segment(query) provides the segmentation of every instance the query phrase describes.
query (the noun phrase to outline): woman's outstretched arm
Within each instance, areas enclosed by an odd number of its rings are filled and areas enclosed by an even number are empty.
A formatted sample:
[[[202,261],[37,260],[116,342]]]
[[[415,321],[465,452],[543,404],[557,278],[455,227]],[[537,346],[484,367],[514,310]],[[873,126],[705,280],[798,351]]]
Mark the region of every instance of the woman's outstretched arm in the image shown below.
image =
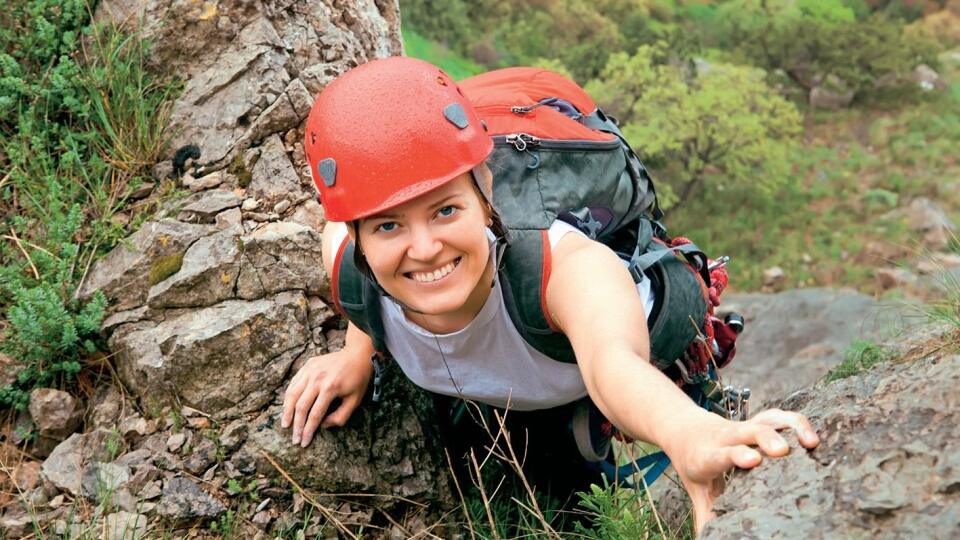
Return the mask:
[[[789,447],[776,430],[794,428],[801,443],[808,448],[816,447],[819,440],[806,418],[799,414],[776,410],[765,411],[744,422],[733,422],[700,408],[670,380],[649,362],[649,338],[642,304],[631,277],[615,254],[607,247],[578,235],[568,233],[553,250],[553,269],[547,289],[547,305],[551,316],[571,341],[590,396],[606,417],[619,429],[632,437],[656,444],[668,454],[693,502],[697,531],[712,517],[712,501],[722,492],[722,474],[733,467],[752,468],[760,463],[763,455],[778,457],[789,453]]]

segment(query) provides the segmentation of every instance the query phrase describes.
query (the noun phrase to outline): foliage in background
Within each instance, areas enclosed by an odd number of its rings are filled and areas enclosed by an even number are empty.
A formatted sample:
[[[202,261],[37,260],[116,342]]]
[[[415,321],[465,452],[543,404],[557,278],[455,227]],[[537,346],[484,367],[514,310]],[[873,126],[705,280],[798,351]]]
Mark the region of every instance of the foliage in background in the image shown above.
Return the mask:
[[[485,71],[483,67],[462,57],[440,44],[427,40],[416,31],[405,27],[402,31],[405,55],[416,58],[429,58],[433,64],[443,69],[455,80],[460,80]]]
[[[636,151],[671,180],[660,191],[664,207],[688,200],[701,186],[740,194],[744,190],[763,194],[771,194],[789,179],[789,155],[794,137],[800,133],[800,116],[795,107],[766,85],[762,71],[745,67],[719,63],[685,64],[673,60],[665,43],[654,46],[641,46],[632,57],[620,52],[612,55],[600,78],[587,85],[587,90],[603,108],[618,117],[624,134]]]
[[[105,302],[101,295],[86,304],[75,300],[76,291],[94,259],[114,246],[127,233],[123,220],[115,219],[130,191],[148,178],[163,145],[162,131],[174,88],[168,81],[151,77],[145,67],[147,46],[139,37],[126,35],[113,28],[93,27],[89,22],[90,7],[85,0],[17,0],[2,15],[0,66],[0,209],[3,239],[0,243],[0,311],[7,327],[0,348],[22,366],[16,381],[0,390],[0,405],[25,406],[29,390],[39,385],[65,385],[79,369],[83,358],[95,349]]]
[[[831,80],[838,91],[853,91],[855,100],[887,87],[911,82],[904,78],[919,64],[935,65],[937,46],[917,33],[904,33],[902,22],[881,14],[872,14],[864,20],[857,20],[855,12],[840,0],[733,0],[722,5],[716,18],[720,47],[735,51],[747,62],[771,71],[777,70],[787,76],[792,83],[807,91]]]

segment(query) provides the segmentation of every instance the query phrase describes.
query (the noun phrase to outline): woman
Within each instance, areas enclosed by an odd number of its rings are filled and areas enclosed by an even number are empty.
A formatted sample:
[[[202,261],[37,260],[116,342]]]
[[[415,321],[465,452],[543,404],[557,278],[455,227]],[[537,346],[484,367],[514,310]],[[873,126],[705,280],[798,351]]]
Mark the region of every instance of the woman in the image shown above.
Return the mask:
[[[379,286],[387,348],[410,380],[436,393],[522,411],[553,410],[588,396],[602,414],[626,435],[658,445],[668,454],[693,502],[697,530],[712,516],[712,502],[722,488],[722,474],[733,467],[752,468],[765,456],[784,456],[790,449],[776,430],[792,427],[804,447],[814,448],[820,441],[804,416],[778,410],[763,411],[746,422],[732,422],[702,409],[650,363],[649,338],[644,330],[652,300],[637,294],[636,284],[613,251],[560,221],[549,229],[553,266],[541,299],[548,314],[573,345],[577,364],[556,362],[524,344],[505,312],[495,262],[496,231],[503,230],[491,200],[492,176],[485,162],[493,146],[478,117],[455,83],[438,68],[412,58],[392,58],[361,65],[331,83],[317,99],[307,123],[306,152],[329,222],[323,233],[323,263],[333,276],[336,258],[348,237],[356,245],[357,262]],[[362,400],[373,374],[371,338],[350,323],[343,350],[310,359],[293,378],[285,396],[282,426],[293,428],[292,443],[307,446],[318,427],[342,426]],[[327,415],[335,398],[341,405]]]

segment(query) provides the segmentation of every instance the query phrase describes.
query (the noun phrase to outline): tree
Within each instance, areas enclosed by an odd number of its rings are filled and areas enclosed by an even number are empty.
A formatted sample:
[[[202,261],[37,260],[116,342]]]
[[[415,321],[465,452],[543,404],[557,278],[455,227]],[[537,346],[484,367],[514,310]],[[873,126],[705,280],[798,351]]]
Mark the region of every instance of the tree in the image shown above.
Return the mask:
[[[696,69],[689,63],[672,61],[665,46],[659,44],[654,46],[641,46],[632,57],[622,53],[612,55],[600,78],[591,82],[587,88],[605,110],[609,109],[619,116],[624,135],[641,157],[659,168],[666,176],[669,185],[660,184],[662,203],[667,206],[688,200],[698,189],[709,187],[719,190],[747,190],[769,194],[788,180],[788,155],[794,138],[800,131],[800,116],[795,107],[766,85],[763,70],[727,64],[700,64]]]
[[[797,86],[808,91],[832,76],[840,80],[845,88],[853,91],[855,99],[875,89],[883,82],[905,77],[919,63],[936,64],[936,46],[927,39],[903,32],[903,22],[881,13],[869,14],[865,20],[858,20],[854,11],[841,0],[735,0],[722,6],[717,16],[721,46],[734,50],[747,62],[771,71],[780,70]]]

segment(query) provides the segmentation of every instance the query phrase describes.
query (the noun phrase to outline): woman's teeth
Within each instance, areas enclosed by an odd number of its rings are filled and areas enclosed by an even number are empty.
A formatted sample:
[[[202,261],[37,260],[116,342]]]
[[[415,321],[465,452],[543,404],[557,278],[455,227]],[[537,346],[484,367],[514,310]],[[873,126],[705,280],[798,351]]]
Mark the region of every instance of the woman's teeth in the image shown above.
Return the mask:
[[[444,277],[453,271],[459,261],[459,257],[458,259],[438,269],[431,272],[411,272],[410,275],[416,281],[423,283],[435,281]]]

